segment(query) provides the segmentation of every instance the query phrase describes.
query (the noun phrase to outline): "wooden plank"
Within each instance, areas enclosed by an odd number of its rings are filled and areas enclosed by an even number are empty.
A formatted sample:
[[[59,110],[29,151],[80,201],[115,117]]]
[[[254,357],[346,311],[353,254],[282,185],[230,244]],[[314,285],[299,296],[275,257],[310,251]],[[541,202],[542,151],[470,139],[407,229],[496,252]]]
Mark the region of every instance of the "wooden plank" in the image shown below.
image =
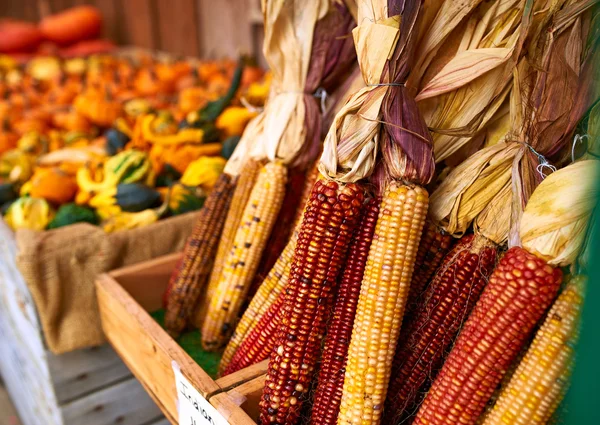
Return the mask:
[[[131,376],[130,371],[110,346],[107,344],[100,347],[95,347],[76,351],[57,356],[49,352],[47,354],[48,364],[52,380],[59,403],[65,403],[101,388],[108,386]]]
[[[176,361],[185,376],[200,393],[206,397],[219,391],[219,387],[208,375],[150,316],[136,301],[131,294],[138,293],[144,288],[147,292],[154,291],[154,300],[159,300],[167,284],[178,257],[172,255],[168,264],[164,258],[150,261],[145,263],[153,273],[144,273],[142,279],[135,279],[132,275],[126,276],[123,272],[101,275],[96,282],[99,307],[104,331],[109,341],[134,374],[143,384],[168,418],[177,418],[177,399],[174,376],[172,368],[172,360]]]
[[[172,423],[168,420],[165,418],[164,418],[157,420],[157,421],[150,424],[147,425],[171,425]],[[177,423],[173,424],[176,425],[177,425]]]
[[[241,53],[253,53],[252,36],[252,25],[249,18],[254,7],[250,2],[256,0],[221,0],[217,2],[209,0],[198,0],[198,6],[200,38],[201,42],[200,49],[203,58],[235,57]]]
[[[216,408],[219,413],[225,418],[230,425],[256,425],[257,423],[256,418],[253,418],[240,407],[232,396],[226,392],[217,394],[210,398],[211,405]]]
[[[87,396],[61,406],[62,413],[65,424],[108,425],[118,424],[123,425],[141,425],[162,417],[160,411],[148,396],[137,380],[130,378],[118,384],[93,393]]]
[[[121,17],[121,13],[120,9],[121,3],[116,0],[96,0],[92,3],[102,12],[103,22],[103,26],[102,37],[110,39],[118,43],[121,42],[122,36],[121,31],[123,24]],[[88,1],[89,4],[93,2]]]
[[[122,43],[145,48],[154,49],[158,48],[155,32],[155,26],[156,18],[154,5],[154,1],[150,0],[129,0],[121,2],[123,19],[124,24],[127,31],[123,33]]]
[[[26,354],[27,350],[16,337],[7,320],[6,311],[3,307],[4,303],[0,300],[0,373],[9,392],[21,419],[24,425],[63,425],[62,420],[53,391],[48,381],[39,373],[35,365]]]
[[[266,374],[269,360],[268,359],[261,362],[225,376],[220,378],[216,380],[216,382],[222,390],[226,391],[241,384],[254,379],[262,375]]]
[[[198,56],[200,52],[198,38],[198,25],[196,4],[196,0],[180,0],[176,1],[168,0],[156,0],[157,20],[158,25],[156,30],[159,36],[158,48],[172,53],[187,56]],[[220,2],[213,2],[216,8]]]

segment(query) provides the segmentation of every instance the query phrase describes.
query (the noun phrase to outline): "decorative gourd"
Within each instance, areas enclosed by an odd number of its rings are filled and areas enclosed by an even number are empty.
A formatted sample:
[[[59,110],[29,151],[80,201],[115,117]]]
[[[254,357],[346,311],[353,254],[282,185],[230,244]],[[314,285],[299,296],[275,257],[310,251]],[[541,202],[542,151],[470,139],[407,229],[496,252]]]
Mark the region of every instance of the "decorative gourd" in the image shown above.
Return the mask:
[[[70,111],[58,112],[53,116],[53,125],[63,130],[72,131],[89,132],[91,128],[90,122],[81,114],[74,110],[68,110]]]
[[[105,132],[106,142],[106,150],[109,155],[114,155],[119,152],[123,150],[130,139],[128,135],[122,132],[115,128],[111,128]]]
[[[0,182],[0,205],[3,205],[8,202],[15,200],[18,196],[14,183],[10,182]]]
[[[176,183],[171,188],[171,196],[169,204],[169,209],[172,215],[177,215],[198,210],[204,205],[205,197],[205,193],[202,191],[195,188],[188,187],[180,183]],[[165,188],[165,194],[170,189]]]
[[[100,12],[96,7],[85,5],[71,8],[59,13],[45,17],[40,22],[39,27],[44,37],[49,40],[61,45],[65,45],[72,44],[78,41],[97,37],[100,33],[102,25],[102,17]]]
[[[17,145],[18,136],[14,132],[6,131],[0,131],[0,156],[5,152],[15,148]]]
[[[33,173],[33,169],[35,161],[35,157],[30,154],[17,149],[13,149],[4,153],[0,157],[0,177],[12,182],[24,183],[30,179]]]
[[[108,209],[114,211],[138,212],[154,206],[159,202],[161,197],[159,192],[145,185],[136,183],[130,184],[120,184],[115,187],[109,188],[102,192],[96,195],[89,201],[89,205],[97,209],[102,217],[103,214],[99,211]],[[110,208],[111,207],[118,207],[118,209]]]
[[[15,52],[27,52],[35,50],[42,40],[42,34],[35,25],[25,21],[9,20],[2,20],[0,23],[0,53]]]
[[[54,213],[47,201],[43,199],[28,197],[22,197],[11,204],[6,212],[4,217],[7,224],[14,230],[23,229],[27,229],[40,231],[45,229],[53,217]]]
[[[230,137],[229,137],[223,142],[221,152],[220,154],[223,158],[228,159],[230,158],[238,144],[241,138],[240,136],[232,136]]]
[[[33,197],[42,198],[54,204],[60,205],[72,201],[74,198],[78,189],[75,179],[57,167],[49,168],[37,168],[31,180],[31,184],[30,195]]]
[[[95,225],[99,223],[99,219],[94,210],[90,208],[72,203],[69,203],[61,206],[56,213],[55,218],[48,224],[48,229],[55,229],[77,223],[89,223]]]
[[[226,108],[217,119],[215,124],[217,128],[223,132],[226,137],[235,136],[241,136],[246,126],[250,120],[258,115],[257,111],[252,111],[246,107],[236,106],[231,106]]]
[[[76,97],[73,104],[76,111],[78,112],[95,124],[104,127],[110,127],[117,119],[123,115],[123,108],[120,102],[113,100],[111,96],[108,93],[104,96],[97,96],[90,94],[82,94]]]
[[[202,187],[205,191],[210,191],[223,171],[226,163],[225,159],[221,157],[212,157],[204,156],[191,163],[181,178],[181,183],[187,186],[195,187],[198,186]]]

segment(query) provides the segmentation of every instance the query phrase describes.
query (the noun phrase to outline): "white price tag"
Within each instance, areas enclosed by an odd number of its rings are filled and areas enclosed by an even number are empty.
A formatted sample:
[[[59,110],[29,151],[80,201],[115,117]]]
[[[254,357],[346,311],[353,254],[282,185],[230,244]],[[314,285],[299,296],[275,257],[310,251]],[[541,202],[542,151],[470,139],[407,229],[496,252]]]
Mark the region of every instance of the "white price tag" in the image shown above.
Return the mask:
[[[172,360],[172,366],[175,376],[178,400],[179,425],[230,425],[227,421],[192,385],[182,373],[177,363]]]

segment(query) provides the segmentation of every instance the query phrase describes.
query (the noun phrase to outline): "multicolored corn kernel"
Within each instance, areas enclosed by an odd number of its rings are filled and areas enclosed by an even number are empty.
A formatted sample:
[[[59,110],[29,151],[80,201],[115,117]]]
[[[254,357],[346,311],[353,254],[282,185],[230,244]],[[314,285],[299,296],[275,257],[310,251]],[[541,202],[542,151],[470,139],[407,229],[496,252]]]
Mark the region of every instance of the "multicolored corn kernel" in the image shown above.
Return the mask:
[[[284,294],[282,317],[277,330],[275,348],[271,353],[265,385],[260,404],[260,420],[262,424],[293,424],[297,421],[319,358],[327,321],[330,315],[336,283],[347,254],[353,232],[358,223],[360,211],[364,198],[362,189],[354,183],[339,187],[337,183],[318,180],[314,186],[302,221],[290,274],[289,283]]]
[[[492,274],[484,291],[460,333],[449,355],[420,408],[413,423],[417,425],[450,425],[459,424],[474,425],[504,374],[523,346],[534,327],[554,299],[562,279],[562,272],[519,247],[510,249],[503,257]]]
[[[284,197],[287,174],[287,167],[281,161],[273,161],[266,164],[261,170],[244,210],[241,221],[235,236],[231,250],[226,259],[221,278],[210,303],[206,318],[201,331],[202,345],[205,350],[218,350],[225,345],[234,329],[240,312],[241,307],[254,276],[267,241],[276,219]]]
[[[361,287],[360,295],[351,338],[338,420],[338,424],[379,424],[382,415],[395,348],[398,339],[416,255],[428,208],[428,193],[422,187],[393,182],[385,189]]]
[[[334,306],[333,314],[329,324],[313,403],[310,423],[322,425],[332,425],[336,424],[342,393],[345,369],[349,345],[365,267],[379,212],[379,200],[372,198],[364,205],[360,224],[355,232],[341,278]]]
[[[219,178],[200,212],[192,233],[184,249],[183,256],[180,266],[175,269],[171,278],[172,282],[167,303],[165,319],[165,328],[172,336],[177,337],[190,322],[200,295],[208,279],[227,211],[232,197],[235,186],[234,179],[224,172]]]
[[[462,238],[444,259],[422,298],[422,302],[415,312],[412,324],[406,328],[405,336],[396,351],[392,376],[388,390],[384,423],[403,423],[412,416],[427,389],[427,385],[441,367],[446,354],[482,292],[495,266],[497,253],[495,244],[481,235],[470,235]]]

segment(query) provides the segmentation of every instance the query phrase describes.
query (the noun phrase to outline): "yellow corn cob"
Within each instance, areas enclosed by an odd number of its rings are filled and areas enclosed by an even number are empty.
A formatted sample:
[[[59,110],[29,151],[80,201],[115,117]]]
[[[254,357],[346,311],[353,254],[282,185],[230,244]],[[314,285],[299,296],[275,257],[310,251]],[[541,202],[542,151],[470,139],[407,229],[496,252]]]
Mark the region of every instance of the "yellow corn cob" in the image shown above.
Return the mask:
[[[399,333],[417,251],[426,217],[428,205],[428,195],[426,190],[418,186],[411,186],[393,182],[385,190],[363,278],[348,356],[339,415],[337,424],[379,424],[383,409],[395,348]]]
[[[247,203],[258,175],[263,165],[262,161],[253,159],[249,159],[245,164],[238,178],[236,186],[225,221],[213,267],[209,280],[206,292],[203,295],[194,314],[194,325],[200,330],[203,323],[211,300],[219,283],[225,261],[233,243],[234,238],[241,221],[244,208]]]
[[[585,277],[580,275],[573,278],[555,302],[542,326],[537,332],[534,340],[507,386],[501,392],[498,400],[482,424],[487,425],[542,425],[547,423],[562,400],[566,391],[573,364],[574,347],[578,334],[579,318],[583,300],[583,289],[585,285]]]
[[[221,348],[229,337],[234,328],[240,309],[258,266],[262,253],[271,230],[276,219],[284,197],[287,174],[287,170],[284,164],[278,161],[268,163],[262,168],[243,213],[241,221],[235,236],[232,248],[225,263],[219,283],[212,297],[202,329],[202,345],[207,350],[215,350]]]
[[[231,337],[221,359],[219,366],[219,373],[223,374],[233,357],[235,353],[245,338],[249,333],[258,323],[263,315],[279,296],[287,284],[290,269],[298,236],[298,229],[296,228],[284,250],[273,267],[259,287],[236,327],[234,332]]]

